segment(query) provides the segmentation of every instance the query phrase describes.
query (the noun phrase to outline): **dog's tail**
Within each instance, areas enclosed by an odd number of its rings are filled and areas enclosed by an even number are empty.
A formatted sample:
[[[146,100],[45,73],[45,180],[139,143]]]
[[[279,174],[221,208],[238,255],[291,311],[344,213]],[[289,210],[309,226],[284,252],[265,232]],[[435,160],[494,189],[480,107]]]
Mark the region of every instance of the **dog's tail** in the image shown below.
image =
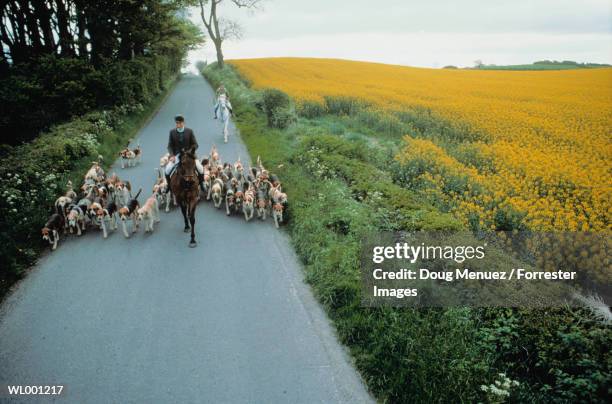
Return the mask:
[[[137,199],[139,196],[142,190],[142,188],[140,188],[137,193],[134,197],[133,199]]]

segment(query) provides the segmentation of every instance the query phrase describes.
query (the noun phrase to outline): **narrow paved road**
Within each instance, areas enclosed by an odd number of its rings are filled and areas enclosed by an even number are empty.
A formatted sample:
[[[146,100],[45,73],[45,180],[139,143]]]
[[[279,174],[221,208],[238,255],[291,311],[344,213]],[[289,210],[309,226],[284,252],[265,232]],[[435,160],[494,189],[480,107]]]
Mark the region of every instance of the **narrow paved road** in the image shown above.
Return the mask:
[[[57,401],[85,403],[260,403],[367,402],[371,400],[334,335],[327,319],[304,283],[299,265],[286,236],[274,228],[271,221],[246,223],[243,218],[227,216],[206,202],[200,202],[197,214],[198,247],[190,250],[179,210],[163,215],[153,235],[139,233],[126,240],[119,231],[104,240],[99,232],[91,231],[82,237],[63,240],[56,251],[46,255],[4,303],[0,312],[0,400],[8,400],[7,385],[65,384],[64,394]],[[223,160],[248,159],[248,153],[233,128],[229,144],[222,144],[220,124],[212,119],[212,89],[200,76],[185,76],[153,119],[138,135],[144,154],[143,165],[122,170],[116,162],[114,169],[120,177],[128,179],[148,197],[160,156],[164,151],[175,113],[185,114],[187,126],[193,128],[200,144],[199,154],[207,154],[212,144],[217,143]],[[16,401],[29,401],[23,396]]]

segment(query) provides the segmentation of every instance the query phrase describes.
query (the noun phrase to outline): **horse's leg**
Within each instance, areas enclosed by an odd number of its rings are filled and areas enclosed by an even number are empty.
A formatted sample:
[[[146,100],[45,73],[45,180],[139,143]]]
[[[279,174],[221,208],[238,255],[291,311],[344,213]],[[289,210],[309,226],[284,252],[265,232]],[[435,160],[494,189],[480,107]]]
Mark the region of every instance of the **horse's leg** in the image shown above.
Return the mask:
[[[229,116],[228,116],[225,121],[224,128],[224,138],[226,144],[228,141],[228,128]]]
[[[191,228],[191,234],[190,247],[194,247],[196,246],[195,235],[195,213],[197,204],[197,200],[191,203],[190,210],[190,214],[189,216]]]
[[[185,227],[184,228],[184,232],[189,232],[189,228],[188,215],[187,207],[184,201],[181,201],[180,206],[182,214],[184,219],[184,223]]]
[[[166,213],[170,211],[170,205],[171,195],[170,193],[166,193],[165,196],[165,211]]]

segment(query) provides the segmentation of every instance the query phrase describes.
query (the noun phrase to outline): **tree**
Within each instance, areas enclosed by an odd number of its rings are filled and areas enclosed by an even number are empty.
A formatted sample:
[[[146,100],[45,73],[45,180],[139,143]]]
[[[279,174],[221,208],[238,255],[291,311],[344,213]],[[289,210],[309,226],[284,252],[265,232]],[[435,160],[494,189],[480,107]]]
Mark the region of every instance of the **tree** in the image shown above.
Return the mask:
[[[225,19],[218,16],[218,6],[224,0],[199,0],[200,11],[202,20],[207,30],[209,36],[215,47],[217,59],[217,68],[224,68],[224,58],[222,50],[222,45],[225,40],[234,39],[240,39],[242,36],[242,28],[237,22]],[[254,9],[258,7],[264,0],[228,0],[236,6],[240,8]]]
[[[482,60],[478,59],[479,60],[474,61],[474,67],[477,69],[479,69],[483,67],[484,66],[484,62],[483,64]]]

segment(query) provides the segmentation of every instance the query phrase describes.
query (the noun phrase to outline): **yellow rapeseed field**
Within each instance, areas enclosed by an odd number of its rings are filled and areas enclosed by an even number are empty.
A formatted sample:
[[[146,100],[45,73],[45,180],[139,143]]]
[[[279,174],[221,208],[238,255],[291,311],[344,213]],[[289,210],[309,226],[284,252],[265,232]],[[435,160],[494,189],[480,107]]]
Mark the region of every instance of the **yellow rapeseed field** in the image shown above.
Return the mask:
[[[430,69],[328,59],[288,58],[268,58],[230,61],[256,88],[271,87],[282,89],[297,100],[322,101],[324,96],[347,96],[365,100],[388,110],[398,110],[425,107],[446,121],[468,127],[479,135],[479,139],[447,150],[434,139],[419,139],[407,132],[405,147],[397,158],[405,166],[417,161],[426,161],[432,169],[419,175],[429,184],[432,195],[445,201],[457,215],[467,221],[477,217],[483,226],[493,226],[498,209],[509,208],[524,215],[524,223],[534,230],[611,230],[612,200],[612,69],[595,69],[552,71],[495,71]],[[457,190],[449,186],[449,180],[467,179],[467,186]]]

